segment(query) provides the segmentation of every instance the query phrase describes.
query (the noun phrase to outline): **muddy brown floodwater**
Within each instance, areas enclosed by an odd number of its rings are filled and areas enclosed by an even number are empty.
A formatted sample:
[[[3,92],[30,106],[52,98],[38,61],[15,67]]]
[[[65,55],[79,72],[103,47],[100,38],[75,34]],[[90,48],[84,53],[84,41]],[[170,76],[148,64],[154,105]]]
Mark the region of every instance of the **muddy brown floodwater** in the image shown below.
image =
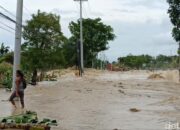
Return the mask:
[[[147,78],[151,72],[142,71],[122,72],[92,71],[88,71],[83,78],[75,77],[73,73],[69,73],[59,78],[58,82],[41,82],[37,87],[28,86],[25,98],[27,110],[36,111],[40,118],[49,118],[56,119],[59,123],[58,127],[53,127],[52,130],[165,130],[166,123],[173,122],[180,122],[180,84],[167,80],[148,80]],[[10,104],[6,101],[11,94],[2,89],[0,91],[0,117],[18,114],[24,111],[20,109],[14,110]]]

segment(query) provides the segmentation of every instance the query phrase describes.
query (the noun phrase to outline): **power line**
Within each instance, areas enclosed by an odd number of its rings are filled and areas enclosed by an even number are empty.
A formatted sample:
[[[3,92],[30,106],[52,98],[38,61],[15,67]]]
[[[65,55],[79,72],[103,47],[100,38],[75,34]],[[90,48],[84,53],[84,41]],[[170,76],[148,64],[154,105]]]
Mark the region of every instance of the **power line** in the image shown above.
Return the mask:
[[[76,6],[77,12],[80,12],[79,11],[79,5],[76,1]],[[77,15],[75,16],[79,17],[79,14],[77,13]]]
[[[88,8],[91,14],[91,12],[92,12],[89,0],[87,3],[88,3]]]
[[[9,28],[10,29],[14,30],[15,32],[15,29],[9,26],[1,21],[0,22],[1,24]]]
[[[8,16],[4,14],[1,12],[0,11],[0,16],[10,21],[23,27],[24,25],[18,23],[14,20]]]
[[[83,10],[85,11],[83,11],[86,17],[88,18],[87,12],[85,7],[83,5]]]
[[[31,17],[32,15],[30,10],[24,5],[23,6],[23,7],[26,11],[29,16]]]
[[[17,17],[15,15],[2,6],[0,5],[1,10],[2,9],[9,14],[14,17]]]
[[[29,9],[24,5],[23,7],[26,11],[27,12],[28,12],[30,16],[31,14],[31,13]]]
[[[1,12],[0,11],[0,16],[14,23],[16,23],[16,21],[11,18],[10,17],[6,15]]]
[[[87,17],[88,17],[87,12],[84,6],[82,6],[82,7],[84,11],[82,13]],[[79,12],[79,10],[78,3],[76,3],[76,7]]]
[[[17,17],[11,12],[7,9],[1,5],[0,4],[0,8],[4,10],[5,12],[9,14],[15,18]],[[25,10],[29,10],[25,7],[23,7],[27,9]],[[31,16],[31,15],[30,14],[30,16]],[[24,21],[23,20],[23,22],[24,22]]]
[[[14,34],[15,33],[1,26],[0,27],[0,28],[10,33]]]

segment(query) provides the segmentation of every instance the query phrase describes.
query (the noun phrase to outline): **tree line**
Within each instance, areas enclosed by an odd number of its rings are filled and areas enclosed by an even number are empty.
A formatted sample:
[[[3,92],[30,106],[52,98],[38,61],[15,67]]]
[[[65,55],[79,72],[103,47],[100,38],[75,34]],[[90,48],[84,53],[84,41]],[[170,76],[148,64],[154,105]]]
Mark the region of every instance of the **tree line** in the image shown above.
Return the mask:
[[[179,60],[177,55],[173,56],[159,55],[155,57],[148,55],[137,55],[139,56],[131,55],[130,53],[130,55],[123,57],[118,58],[118,61],[113,63],[116,65],[127,67],[129,67],[131,69],[176,69],[178,68],[178,64]]]

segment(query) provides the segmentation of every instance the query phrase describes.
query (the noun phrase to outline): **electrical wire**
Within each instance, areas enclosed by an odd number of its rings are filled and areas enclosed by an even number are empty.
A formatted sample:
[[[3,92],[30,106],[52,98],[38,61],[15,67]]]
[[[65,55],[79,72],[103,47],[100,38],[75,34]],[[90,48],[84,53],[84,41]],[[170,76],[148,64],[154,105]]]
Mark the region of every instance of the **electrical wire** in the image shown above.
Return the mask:
[[[9,28],[10,29],[15,30],[15,29],[6,24],[1,21],[0,22],[1,24]]]
[[[75,3],[77,11],[78,12],[80,12],[79,9],[79,5],[77,5],[79,2],[77,3],[76,1],[76,5]],[[79,17],[79,13],[76,13],[78,14],[75,16]]]
[[[0,29],[2,29],[10,33],[14,34],[15,33],[11,31],[1,26],[0,25]]]
[[[23,6],[24,10],[27,12],[26,14],[29,16],[30,19],[32,16],[31,12],[24,4]]]
[[[18,23],[14,20],[8,16],[4,14],[1,12],[0,11],[0,16],[10,21],[23,27],[23,25]]]
[[[89,1],[87,1],[88,7],[89,12],[92,13],[92,11],[91,6]]]
[[[82,7],[84,11],[83,11],[85,16],[88,18],[87,12],[85,7],[83,5]]]
[[[6,15],[1,12],[0,11],[0,16],[14,23],[16,23],[16,21],[11,18],[10,17]]]
[[[6,12],[12,16],[16,18],[16,16],[5,8],[1,5],[0,4],[0,8],[4,10]]]

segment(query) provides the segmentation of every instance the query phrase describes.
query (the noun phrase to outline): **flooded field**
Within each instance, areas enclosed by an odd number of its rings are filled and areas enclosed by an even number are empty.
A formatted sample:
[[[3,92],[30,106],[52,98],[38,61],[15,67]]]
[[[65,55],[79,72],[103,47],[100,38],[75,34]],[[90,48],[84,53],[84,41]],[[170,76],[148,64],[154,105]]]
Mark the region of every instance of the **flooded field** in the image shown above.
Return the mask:
[[[180,122],[180,84],[177,83],[177,79],[176,72],[159,72],[164,75],[165,79],[159,80],[150,80],[146,78],[153,72],[140,71],[124,72],[117,72],[97,71],[88,71],[83,78],[76,77],[73,73],[69,73],[59,78],[58,82],[40,82],[36,87],[28,86],[26,93],[25,99],[26,103],[26,109],[29,110],[36,111],[41,119],[46,117],[58,120],[59,126],[51,129],[54,130],[165,130],[165,126],[170,122]],[[10,94],[1,88],[0,93],[0,117],[14,115],[24,111],[20,109],[14,110],[7,100]],[[172,75],[174,76],[167,76]]]

